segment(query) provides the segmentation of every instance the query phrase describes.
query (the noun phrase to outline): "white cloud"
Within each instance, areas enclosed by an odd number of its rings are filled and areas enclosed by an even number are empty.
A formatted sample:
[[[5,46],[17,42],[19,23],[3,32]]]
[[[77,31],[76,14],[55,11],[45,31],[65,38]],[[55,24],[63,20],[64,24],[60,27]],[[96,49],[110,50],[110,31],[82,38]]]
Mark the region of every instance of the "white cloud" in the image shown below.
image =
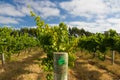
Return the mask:
[[[57,5],[51,2],[49,1],[51,0],[14,0],[14,2],[19,3],[25,5],[30,5],[31,7],[35,6],[48,7],[56,7]]]
[[[16,5],[11,4],[6,2],[7,3],[3,2],[0,2],[0,16],[2,17],[0,17],[2,21],[0,21],[0,23],[5,24],[10,24],[8,23],[17,24],[21,21],[24,21],[21,19],[27,15],[30,15],[30,9],[26,6],[30,5],[32,10],[35,12],[37,12],[38,15],[39,13],[41,17],[45,19],[52,16],[52,17],[55,16],[60,16],[60,10],[58,9],[56,4],[51,2],[47,0],[43,1],[39,1],[35,0],[37,1],[31,0],[15,0],[12,2]]]
[[[20,12],[20,11],[15,8],[16,7],[10,4],[4,3],[0,3],[0,15],[11,16],[15,16],[19,17],[24,16],[24,14]]]
[[[102,32],[110,29],[114,29],[118,32],[120,32],[120,13],[119,15],[120,11],[120,0],[89,0],[91,1],[87,0],[71,0],[69,1],[61,2],[60,5],[61,8],[67,11],[67,13],[75,16],[81,16],[79,17],[83,16],[86,17],[87,20],[91,22],[88,22],[84,21],[84,20],[80,22],[81,21],[76,21],[66,22],[67,24],[71,26],[71,27],[76,26],[79,28],[84,28],[86,30],[93,32]]]
[[[14,24],[18,24],[20,22],[14,18],[8,17],[6,17],[0,16],[0,23],[3,24],[12,24],[10,23]]]
[[[113,13],[120,12],[120,0],[104,0],[107,6],[109,7],[111,12]]]
[[[105,19],[98,19],[94,22],[99,24],[106,23],[107,23]]]
[[[96,18],[103,19],[107,17],[109,16],[107,15],[112,15],[113,17],[114,13],[120,13],[120,0],[88,0],[90,1],[86,0],[71,0],[69,1],[61,2],[60,5],[60,7],[68,12],[68,14],[70,14],[76,16],[83,16],[87,18],[88,19]],[[120,16],[120,14],[116,15],[119,16]]]
[[[44,18],[50,17],[53,16],[51,17],[56,16],[60,16],[60,10],[58,9],[56,4],[51,2],[48,0],[41,1],[27,0],[23,0],[19,1],[17,0],[13,0],[17,3],[21,3],[19,4],[26,6],[30,5],[30,6],[35,12],[40,13],[40,17],[41,16]],[[24,11],[23,9],[22,13]]]
[[[51,24],[48,25],[52,26],[59,26],[59,24],[53,24],[55,23]]]
[[[26,6],[22,6],[18,8],[20,12],[24,14],[24,16],[29,15],[30,15],[30,9]]]
[[[103,14],[101,15],[108,13],[108,8],[107,7],[102,0],[89,0],[91,1],[85,0],[70,0],[72,1],[68,1],[60,3],[61,8],[65,9],[67,11],[71,14],[77,16],[93,17],[96,17],[93,15],[99,15]]]
[[[42,1],[27,0],[19,0],[21,1],[17,0],[14,0],[15,5],[14,5],[7,3],[0,2],[0,15],[9,16],[19,17],[23,17],[27,15],[30,15],[30,9],[26,6],[30,5],[33,11],[34,9],[35,13],[36,11],[38,15],[39,12],[40,14],[43,18],[45,18],[53,16],[60,16],[60,10],[58,9],[56,4],[49,1],[48,0]]]
[[[65,20],[67,16],[68,15],[62,15],[60,16],[61,20]]]
[[[76,21],[72,22],[66,22],[66,25],[67,23],[70,27],[74,27],[83,28],[88,31],[96,33],[97,32],[102,32],[106,31],[110,29],[113,29],[120,33],[120,24],[114,25],[110,24],[112,23],[108,23],[101,21],[100,22],[100,23],[95,22],[97,23],[94,22],[90,23],[91,22],[83,22]]]
[[[118,24],[120,23],[120,19],[116,18],[110,18],[106,20],[109,21],[107,22]]]
[[[60,11],[56,8],[44,7],[45,8],[39,7],[35,9],[40,12],[42,17],[45,18],[50,17],[53,16],[51,17],[55,16],[59,16],[60,14],[59,15]]]
[[[7,3],[0,2],[0,23],[3,24],[9,24],[9,23],[13,24],[17,24],[21,21],[23,21],[22,18],[30,14],[29,10],[30,9],[26,7],[29,5],[30,5],[32,10],[42,17],[42,18],[47,19],[48,19],[49,22],[51,19],[54,20],[54,17],[59,17],[60,19],[60,21],[66,20],[66,23],[71,26],[76,26],[80,28],[83,28],[89,31],[94,32],[100,32],[105,31],[111,28],[117,30],[119,33],[120,31],[120,11],[120,0],[71,0],[63,1],[60,3],[54,3],[49,0],[13,0],[14,5],[6,2]],[[80,21],[75,21],[67,22],[67,18],[69,18],[69,16],[70,16],[71,19],[74,18],[74,21],[77,16],[82,17],[87,17],[84,19],[87,19],[87,22],[83,20],[84,21],[78,22]],[[61,15],[60,13],[60,9],[58,8],[61,8],[68,12],[63,12]],[[64,13],[68,13],[67,14],[63,14]],[[82,18],[81,19],[82,21]],[[91,22],[88,22],[89,21]]]
[[[31,26],[25,25],[27,26],[22,26],[17,28],[26,28],[24,27],[29,28],[37,28],[37,26]]]

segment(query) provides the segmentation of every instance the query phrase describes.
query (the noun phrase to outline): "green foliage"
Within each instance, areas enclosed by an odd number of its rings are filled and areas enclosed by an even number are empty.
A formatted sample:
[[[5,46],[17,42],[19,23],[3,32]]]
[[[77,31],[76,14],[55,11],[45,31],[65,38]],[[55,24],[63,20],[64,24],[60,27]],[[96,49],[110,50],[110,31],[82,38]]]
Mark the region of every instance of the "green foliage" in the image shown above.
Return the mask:
[[[104,33],[105,34],[100,33],[97,33],[93,35],[86,37],[88,36],[84,36],[80,37],[78,45],[79,48],[80,46],[80,49],[84,49],[88,51],[93,53],[97,53],[98,54],[98,58],[101,60],[105,60],[106,51],[111,50],[115,50],[119,52],[120,52],[120,37],[115,30],[110,29],[110,30]]]
[[[40,17],[35,14],[36,15],[32,15],[35,13],[31,12],[31,16],[33,16],[35,21],[36,21],[37,29],[37,39],[39,40],[40,46],[41,47],[45,50],[43,51],[46,52],[47,56],[47,57],[42,59],[42,63],[44,66],[44,70],[48,72],[53,72],[53,52],[67,52],[69,56],[69,63],[72,67],[74,65],[75,55],[72,53],[75,52],[77,46],[78,40],[79,39],[71,36],[69,36],[69,32],[66,24],[62,23],[59,24],[59,26],[54,26],[50,27],[49,25],[44,23],[44,21],[42,21]],[[49,80],[48,78],[50,77],[46,78]]]
[[[98,52],[98,58],[103,61],[105,60],[105,54],[104,56],[105,52],[104,54],[100,52]]]
[[[17,53],[18,53],[22,50],[30,47],[35,47],[37,45],[37,41],[36,38],[29,36],[28,33],[24,33],[24,34],[18,30],[15,30],[11,28],[3,27],[4,28],[0,28],[0,53],[5,53],[6,58],[10,60],[12,54]]]
[[[10,36],[10,33],[13,31],[9,28],[5,27],[4,28],[0,28],[0,46],[1,44],[0,49],[0,53],[4,53],[8,55],[6,56],[10,56],[11,55],[10,50],[11,52],[11,48],[13,45],[12,44],[14,40],[13,41],[13,36]]]
[[[52,74],[48,73],[46,76],[46,79],[49,80],[53,80],[53,78]]]

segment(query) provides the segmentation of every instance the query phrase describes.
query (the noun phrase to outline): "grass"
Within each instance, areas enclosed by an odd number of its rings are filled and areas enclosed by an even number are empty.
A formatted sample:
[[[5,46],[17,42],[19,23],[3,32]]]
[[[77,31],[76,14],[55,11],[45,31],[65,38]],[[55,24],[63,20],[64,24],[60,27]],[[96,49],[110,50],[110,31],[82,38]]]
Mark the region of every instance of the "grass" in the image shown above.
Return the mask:
[[[36,59],[39,58],[43,55],[43,52],[39,49],[36,50],[32,49],[35,50],[29,53],[30,54],[26,53],[21,53],[19,57],[16,57],[16,55],[12,56],[12,60],[13,58],[15,59],[11,61],[6,63],[5,68],[4,66],[4,70],[2,69],[0,69],[0,80],[45,80],[43,73],[44,75],[44,71],[42,71],[42,70],[39,66],[38,64],[41,63]]]
[[[105,61],[102,61],[97,58],[91,59],[91,55],[89,54],[83,53],[85,52],[81,53],[79,52],[78,51],[77,56],[79,56],[79,59],[82,59],[88,62],[88,64],[90,64],[98,68],[99,69],[107,71],[105,72],[111,75],[113,79],[111,80],[119,80],[120,78],[120,63],[119,65],[120,61],[120,58],[118,58],[120,55],[120,54],[116,53],[115,62],[115,63],[113,66],[112,64],[110,56],[110,55],[109,53]]]
[[[68,80],[119,80],[120,78],[120,54],[116,54],[115,64],[113,65],[112,66],[111,61],[110,54],[105,61],[100,61],[99,59],[95,58],[96,59],[91,59],[91,55],[84,52],[76,52],[77,58],[75,62],[75,66],[74,67],[69,69],[68,72],[69,72],[68,76]],[[33,48],[32,51],[26,53],[26,51],[22,51],[19,57],[18,57],[15,55],[12,56],[11,61],[7,62],[4,69],[2,69],[1,64],[0,62],[0,80],[46,80],[45,78],[45,74],[46,74],[42,69],[41,65],[39,64],[41,63],[39,59],[45,57],[44,53],[41,49],[37,48]]]

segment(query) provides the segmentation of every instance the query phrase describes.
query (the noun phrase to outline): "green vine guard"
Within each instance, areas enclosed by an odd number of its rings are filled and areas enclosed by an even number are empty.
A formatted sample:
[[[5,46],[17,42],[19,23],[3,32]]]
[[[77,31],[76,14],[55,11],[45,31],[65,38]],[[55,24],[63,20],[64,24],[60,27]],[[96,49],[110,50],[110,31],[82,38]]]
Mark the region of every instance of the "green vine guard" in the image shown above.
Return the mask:
[[[65,59],[62,55],[58,61],[58,65],[64,65],[65,63]]]

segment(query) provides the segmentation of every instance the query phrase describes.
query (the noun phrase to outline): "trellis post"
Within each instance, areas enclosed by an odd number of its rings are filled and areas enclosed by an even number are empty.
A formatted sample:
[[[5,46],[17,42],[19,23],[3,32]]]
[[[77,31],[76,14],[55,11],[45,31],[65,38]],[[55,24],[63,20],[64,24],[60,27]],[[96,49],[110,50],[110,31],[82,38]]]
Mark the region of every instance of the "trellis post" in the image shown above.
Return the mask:
[[[4,53],[1,54],[2,61],[2,65],[4,68],[5,60]]]
[[[68,53],[64,52],[54,52],[54,80],[68,80]]]

